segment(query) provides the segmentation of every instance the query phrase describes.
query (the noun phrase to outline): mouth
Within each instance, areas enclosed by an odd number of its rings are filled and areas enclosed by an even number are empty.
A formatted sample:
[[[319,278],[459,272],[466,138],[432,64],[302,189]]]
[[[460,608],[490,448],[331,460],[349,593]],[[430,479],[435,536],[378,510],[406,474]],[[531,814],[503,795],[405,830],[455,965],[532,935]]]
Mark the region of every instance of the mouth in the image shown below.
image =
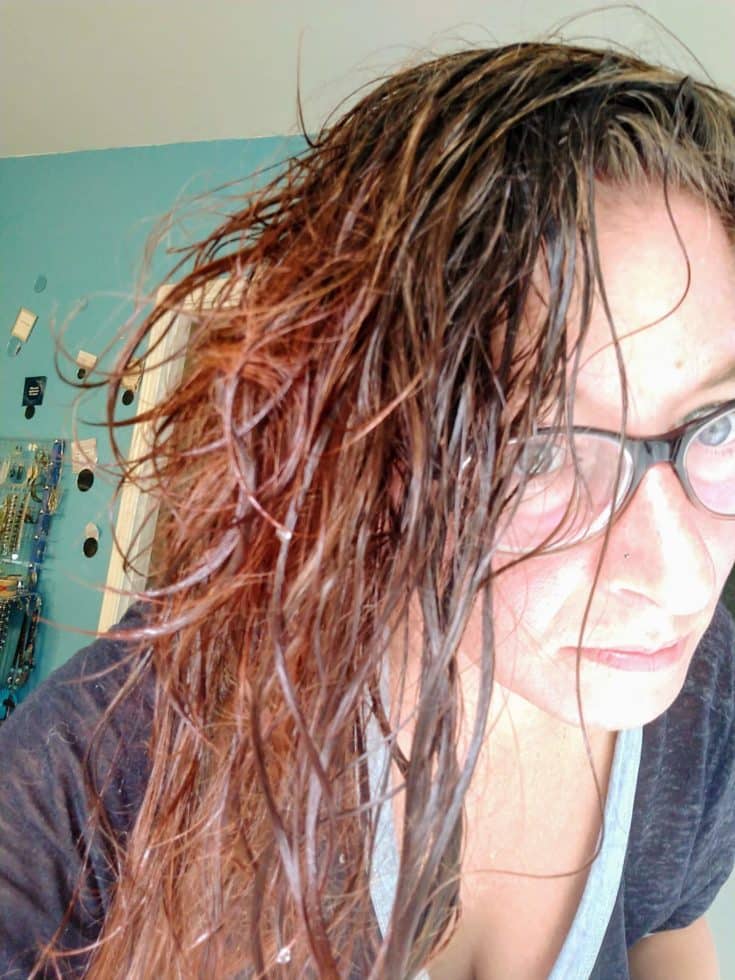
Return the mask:
[[[616,669],[625,671],[642,672],[653,672],[667,669],[677,665],[682,660],[687,648],[686,636],[670,645],[654,651],[648,650],[596,648],[581,648],[581,657],[585,660]],[[564,651],[576,656],[576,647],[565,647]]]

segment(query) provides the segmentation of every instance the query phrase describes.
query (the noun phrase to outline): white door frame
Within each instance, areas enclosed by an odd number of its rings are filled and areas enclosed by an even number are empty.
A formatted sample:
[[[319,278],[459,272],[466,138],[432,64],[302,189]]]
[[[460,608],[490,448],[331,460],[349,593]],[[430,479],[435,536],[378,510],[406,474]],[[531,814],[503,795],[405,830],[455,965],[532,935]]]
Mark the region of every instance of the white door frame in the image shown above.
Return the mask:
[[[148,577],[151,551],[158,512],[158,499],[140,491],[138,485],[125,481],[120,492],[117,518],[97,630],[102,632],[117,623],[134,599],[129,593],[144,590]],[[143,413],[167,396],[180,382],[185,360],[185,349],[192,318],[186,311],[200,311],[214,306],[225,278],[210,282],[188,296],[180,312],[172,312],[161,317],[149,335],[148,350],[155,347],[151,358],[154,363],[149,369],[144,356],[142,377],[138,391],[138,412]],[[140,459],[151,445],[152,427],[151,422],[138,422],[133,427],[128,460]],[[219,300],[219,306],[237,305],[240,291],[234,288],[224,300]],[[159,288],[156,295],[156,305],[162,303],[174,287],[167,283]],[[135,570],[125,569],[123,558],[135,546]],[[143,482],[152,471],[148,462],[139,468]]]

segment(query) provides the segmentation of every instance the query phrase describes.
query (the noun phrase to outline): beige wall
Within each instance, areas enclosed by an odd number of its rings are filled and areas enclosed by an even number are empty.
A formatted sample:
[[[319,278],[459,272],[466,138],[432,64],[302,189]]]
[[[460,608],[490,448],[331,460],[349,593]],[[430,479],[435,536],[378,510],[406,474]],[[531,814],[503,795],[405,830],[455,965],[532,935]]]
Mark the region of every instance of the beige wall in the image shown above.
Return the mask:
[[[295,131],[297,64],[301,52],[300,74],[308,126],[314,130],[337,101],[380,73],[429,49],[445,50],[463,41],[478,43],[506,42],[538,35],[596,5],[572,0],[341,0],[181,0],[0,0],[0,157],[84,149],[289,134]],[[644,0],[639,14],[619,5],[574,19],[562,29],[567,38],[612,39],[692,72],[700,70],[682,45],[688,45],[718,83],[735,88],[732,42],[735,32],[734,0]],[[658,18],[680,39],[677,43],[653,18]]]

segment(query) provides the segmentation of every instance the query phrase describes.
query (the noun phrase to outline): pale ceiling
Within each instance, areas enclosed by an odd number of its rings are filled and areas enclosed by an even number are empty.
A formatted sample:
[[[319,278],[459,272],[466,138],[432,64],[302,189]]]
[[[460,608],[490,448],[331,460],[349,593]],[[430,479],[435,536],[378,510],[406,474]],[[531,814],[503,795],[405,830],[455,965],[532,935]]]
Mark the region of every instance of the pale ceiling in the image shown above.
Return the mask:
[[[487,44],[523,39],[546,32],[564,18],[594,6],[575,0],[273,0],[0,0],[0,156],[17,156],[91,149],[284,134],[296,132],[296,89],[298,57],[307,125],[312,132],[337,102],[390,67],[433,51],[445,51],[467,43]],[[640,5],[690,47],[718,83],[735,90],[735,66],[732,55],[735,32],[735,0],[645,0]],[[612,39],[701,75],[692,57],[660,27],[627,4],[610,4],[568,25],[562,33],[571,40],[592,37]]]

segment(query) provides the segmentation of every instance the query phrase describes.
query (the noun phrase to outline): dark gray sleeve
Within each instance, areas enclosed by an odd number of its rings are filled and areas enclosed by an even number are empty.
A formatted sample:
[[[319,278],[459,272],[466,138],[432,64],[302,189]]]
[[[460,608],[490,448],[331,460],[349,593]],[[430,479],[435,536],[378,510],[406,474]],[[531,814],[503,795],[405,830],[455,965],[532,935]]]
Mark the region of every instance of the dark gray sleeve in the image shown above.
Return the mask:
[[[735,866],[735,726],[732,710],[735,694],[732,690],[721,692],[722,700],[719,711],[714,706],[710,718],[716,734],[707,771],[703,801],[694,838],[689,851],[681,856],[686,862],[686,873],[676,909],[660,926],[660,930],[684,928],[706,913],[723,885],[731,875]]]
[[[85,756],[93,730],[123,681],[127,670],[118,667],[123,649],[103,639],[72,658],[26,699],[0,728],[0,978],[27,978],[41,945],[51,938],[65,915],[82,870],[84,856],[89,850],[89,860],[83,878],[83,893],[63,931],[59,945],[64,951],[82,946],[97,937],[114,885],[113,849],[100,832],[92,831],[85,778]],[[94,779],[102,794],[112,833],[123,845],[142,798],[147,775],[147,742],[150,700],[141,689],[115,710],[95,757]],[[63,976],[81,976],[85,962],[77,957],[63,960]],[[115,669],[100,679],[89,676],[110,667]]]
[[[644,728],[643,750],[624,878],[624,904],[628,947],[649,933],[685,927],[704,914],[733,870],[735,857],[735,627],[729,611],[720,603],[696,651],[684,685],[677,699],[663,715]]]

